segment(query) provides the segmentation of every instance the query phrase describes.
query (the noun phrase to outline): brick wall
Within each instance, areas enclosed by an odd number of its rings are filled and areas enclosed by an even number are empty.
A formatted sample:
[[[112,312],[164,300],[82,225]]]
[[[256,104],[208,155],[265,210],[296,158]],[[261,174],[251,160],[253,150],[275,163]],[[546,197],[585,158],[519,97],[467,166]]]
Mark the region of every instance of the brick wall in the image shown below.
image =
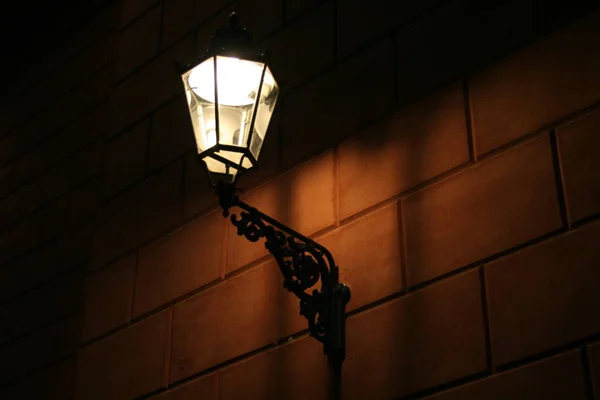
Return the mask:
[[[330,378],[320,344],[307,336],[306,322],[298,315],[298,302],[282,288],[279,271],[263,247],[240,238],[219,212],[201,166],[197,164],[182,89],[172,61],[186,61],[205,48],[213,31],[236,9],[255,36],[258,48],[272,48],[273,72],[282,84],[282,94],[258,168],[242,180],[244,200],[330,248],[340,267],[341,279],[353,289],[347,322],[347,354],[342,377],[343,399],[600,399],[600,157],[600,16],[592,1],[470,1],[248,0],[203,2],[188,0],[121,0],[102,9],[92,23],[47,58],[24,72],[18,95],[0,110],[0,397],[4,399],[319,399],[328,397]]]

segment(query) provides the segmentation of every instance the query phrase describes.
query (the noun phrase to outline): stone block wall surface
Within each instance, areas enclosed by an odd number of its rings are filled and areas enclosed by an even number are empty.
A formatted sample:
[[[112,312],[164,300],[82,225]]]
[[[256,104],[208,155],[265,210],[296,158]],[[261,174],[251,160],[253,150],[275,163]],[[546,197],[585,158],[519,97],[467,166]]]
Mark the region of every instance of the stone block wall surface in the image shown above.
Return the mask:
[[[333,381],[319,343],[310,337],[297,300],[282,287],[282,276],[263,244],[245,241],[222,215],[195,150],[182,84],[174,66],[202,53],[215,29],[225,24],[232,10],[254,34],[257,49],[270,49],[273,72],[283,85],[258,168],[241,179],[242,199],[329,248],[353,294],[347,310],[347,356],[341,375],[341,399],[551,399],[600,400],[600,31],[600,13],[595,1],[522,0],[518,1],[264,0],[119,0],[108,3],[58,51],[21,73],[18,94],[0,108],[0,399],[329,399]]]

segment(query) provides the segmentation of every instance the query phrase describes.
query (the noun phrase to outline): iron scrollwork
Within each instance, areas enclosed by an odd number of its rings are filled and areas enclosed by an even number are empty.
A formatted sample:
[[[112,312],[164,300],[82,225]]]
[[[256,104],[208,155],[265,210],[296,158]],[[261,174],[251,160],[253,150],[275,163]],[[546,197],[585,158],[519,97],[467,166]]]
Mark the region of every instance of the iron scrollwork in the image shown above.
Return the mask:
[[[237,229],[237,234],[245,237],[253,243],[264,237],[266,249],[273,255],[284,278],[284,287],[300,299],[300,312],[308,321],[310,335],[319,341],[324,345],[324,351],[333,363],[340,364],[345,357],[345,307],[350,298],[350,289],[339,282],[338,269],[331,254],[325,247],[298,233],[252,207],[240,201],[235,194],[235,188],[222,188],[219,192],[221,205],[224,211],[224,216],[228,216],[230,206],[236,206],[242,209],[239,216],[232,214],[229,219]],[[320,288],[317,287],[320,281]]]

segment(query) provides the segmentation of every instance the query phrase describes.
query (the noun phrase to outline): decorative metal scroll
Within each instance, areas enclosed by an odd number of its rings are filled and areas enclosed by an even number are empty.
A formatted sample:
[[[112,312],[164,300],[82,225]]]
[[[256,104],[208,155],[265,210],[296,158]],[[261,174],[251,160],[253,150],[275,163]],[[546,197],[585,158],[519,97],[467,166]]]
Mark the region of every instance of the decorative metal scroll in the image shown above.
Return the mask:
[[[325,352],[328,353],[332,297],[332,288],[338,284],[337,268],[330,253],[323,247],[309,239],[292,231],[288,232],[276,229],[272,225],[265,222],[263,215],[254,208],[246,207],[247,211],[242,211],[239,218],[235,215],[231,215],[231,221],[237,228],[238,235],[242,235],[252,242],[257,242],[260,238],[265,238],[265,247],[274,257],[284,277],[284,287],[300,299],[300,314],[307,318],[311,335],[325,345]],[[314,287],[321,281],[320,290]]]

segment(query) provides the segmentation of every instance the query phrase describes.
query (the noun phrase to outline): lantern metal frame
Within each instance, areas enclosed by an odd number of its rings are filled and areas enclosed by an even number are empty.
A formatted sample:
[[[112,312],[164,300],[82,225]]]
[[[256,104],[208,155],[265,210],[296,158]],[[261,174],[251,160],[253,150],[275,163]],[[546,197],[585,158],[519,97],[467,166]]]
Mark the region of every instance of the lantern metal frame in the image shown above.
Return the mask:
[[[323,349],[335,371],[339,371],[346,354],[345,343],[345,330],[346,308],[351,296],[350,288],[339,282],[339,269],[328,249],[307,237],[240,200],[235,180],[248,169],[242,167],[243,158],[236,164],[216,154],[220,150],[232,150],[240,153],[240,148],[235,146],[220,145],[219,138],[218,108],[216,118],[217,144],[197,155],[199,162],[208,156],[213,158],[238,171],[231,181],[219,179],[215,182],[213,178],[216,174],[207,170],[211,184],[214,188],[225,217],[230,217],[231,223],[237,228],[237,234],[254,243],[264,238],[266,249],[273,255],[284,278],[283,286],[300,300],[300,314],[307,318],[310,335],[323,344]],[[249,148],[252,139],[254,124],[264,78],[268,65],[266,55],[252,56],[249,51],[252,41],[250,32],[240,26],[237,15],[233,12],[230,17],[230,26],[217,30],[207,54],[192,64],[180,69],[182,75],[200,63],[214,56],[215,64],[215,105],[218,107],[218,96],[216,73],[217,56],[234,56],[241,59],[264,63],[259,89],[250,128],[245,154],[255,167],[258,163]],[[239,216],[229,211],[234,207],[241,209]]]

